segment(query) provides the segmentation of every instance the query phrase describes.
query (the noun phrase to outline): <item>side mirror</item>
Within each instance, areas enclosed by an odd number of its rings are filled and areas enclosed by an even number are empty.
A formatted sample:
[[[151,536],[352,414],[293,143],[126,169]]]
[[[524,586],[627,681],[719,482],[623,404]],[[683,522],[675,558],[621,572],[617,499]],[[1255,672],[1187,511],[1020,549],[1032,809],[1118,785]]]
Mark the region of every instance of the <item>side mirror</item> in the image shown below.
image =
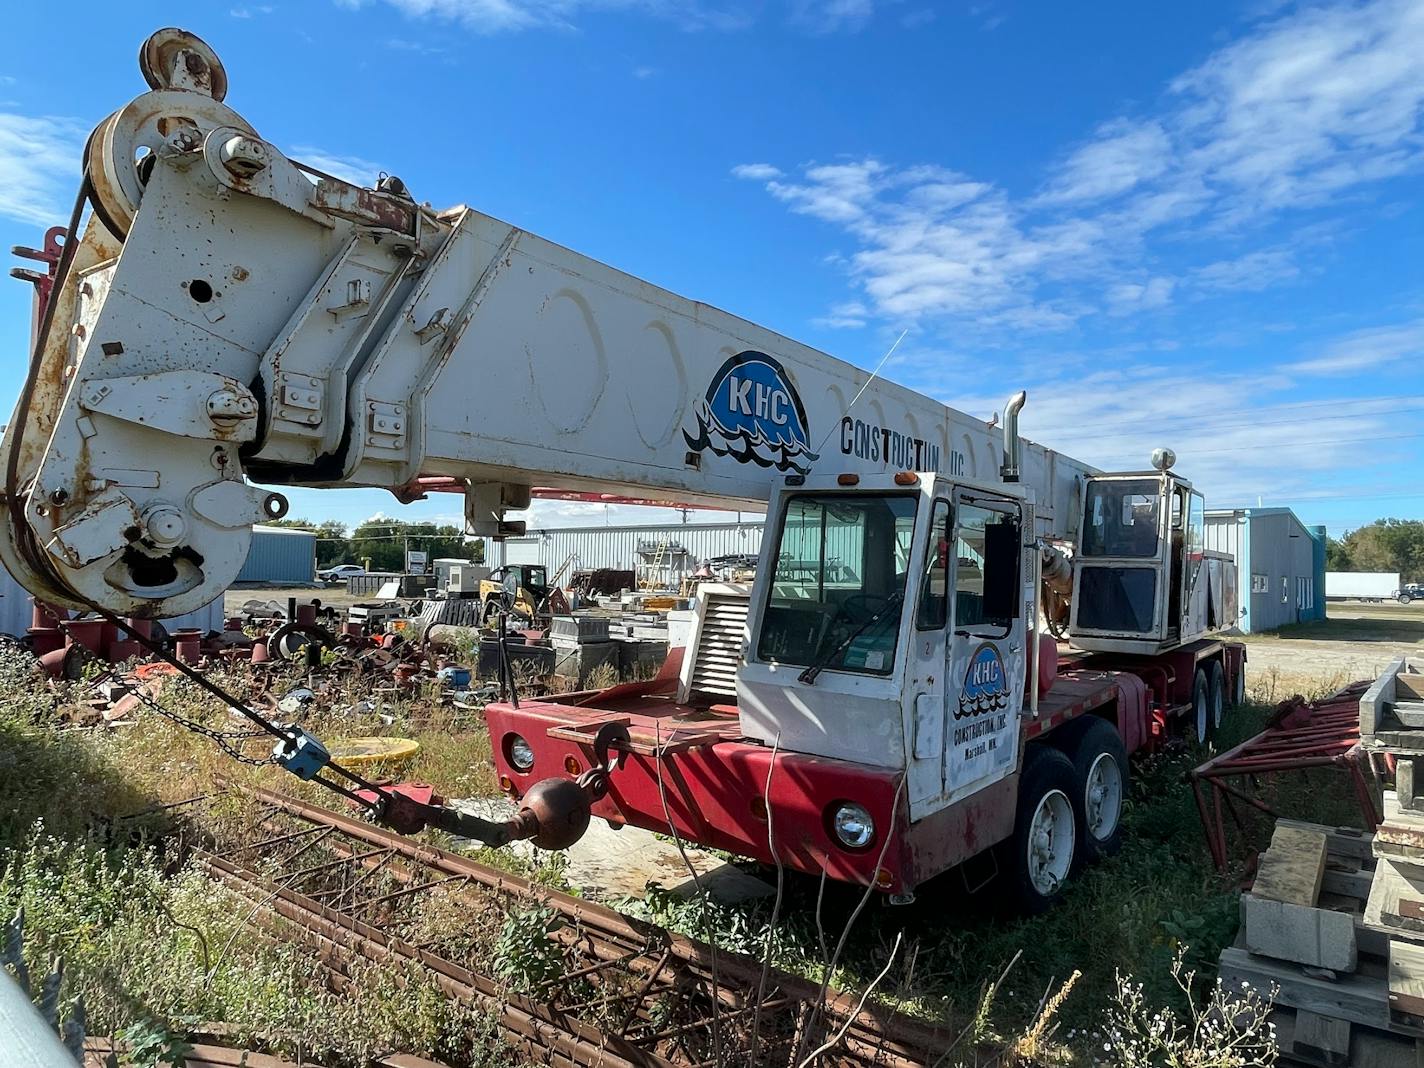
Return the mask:
[[[1022,545],[1018,522],[1006,518],[985,526],[983,609],[986,620],[1001,625],[1007,625],[1018,613]]]

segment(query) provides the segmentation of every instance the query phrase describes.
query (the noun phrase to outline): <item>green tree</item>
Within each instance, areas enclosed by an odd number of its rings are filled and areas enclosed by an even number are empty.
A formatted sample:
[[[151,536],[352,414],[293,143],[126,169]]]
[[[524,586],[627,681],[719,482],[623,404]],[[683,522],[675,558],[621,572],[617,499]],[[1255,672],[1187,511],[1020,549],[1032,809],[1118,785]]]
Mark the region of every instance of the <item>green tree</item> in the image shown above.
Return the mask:
[[[1346,540],[1332,538],[1327,535],[1326,542],[1326,571],[1345,572],[1355,570]]]
[[[1349,566],[1340,570],[1398,572],[1402,582],[1424,582],[1424,521],[1386,518],[1347,533],[1340,541],[1343,555]],[[1331,556],[1327,545],[1327,559],[1333,564],[1335,557]]]
[[[428,522],[412,522],[381,517],[364,522],[353,530],[348,541],[352,562],[370,561],[370,571],[404,572],[406,549],[425,551],[429,559],[444,558],[475,559],[473,550],[482,550],[481,542],[467,543],[461,526]]]
[[[316,568],[323,568],[344,562],[354,562],[347,539],[346,525],[336,520],[327,520],[317,523],[302,519],[280,519],[269,522],[267,525],[312,531],[316,533]]]

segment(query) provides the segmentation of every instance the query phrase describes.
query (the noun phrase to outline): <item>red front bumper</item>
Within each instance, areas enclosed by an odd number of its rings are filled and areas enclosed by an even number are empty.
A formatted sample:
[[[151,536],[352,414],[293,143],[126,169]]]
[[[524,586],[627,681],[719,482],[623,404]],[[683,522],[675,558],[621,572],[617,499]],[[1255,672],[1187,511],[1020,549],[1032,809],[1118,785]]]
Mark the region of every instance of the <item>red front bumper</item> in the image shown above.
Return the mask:
[[[612,718],[626,718],[632,744],[616,753],[608,794],[593,806],[595,816],[667,834],[670,823],[682,839],[774,864],[772,847],[788,868],[862,885],[874,881],[880,890],[893,893],[911,889],[922,879],[907,848],[905,798],[894,804],[900,771],[781,751],[773,767],[771,748],[741,739],[736,718],[676,705],[665,682],[622,685],[600,694],[573,694],[554,699],[491,704],[484,708],[501,785],[516,798],[541,778],[576,777],[595,763],[592,742],[597,725]],[[844,801],[854,801],[869,810],[876,828],[875,840],[863,850],[849,850],[833,836],[830,815]],[[532,768],[522,773],[509,762],[509,740],[514,733],[525,739],[535,756]],[[767,807],[776,815],[769,843]]]

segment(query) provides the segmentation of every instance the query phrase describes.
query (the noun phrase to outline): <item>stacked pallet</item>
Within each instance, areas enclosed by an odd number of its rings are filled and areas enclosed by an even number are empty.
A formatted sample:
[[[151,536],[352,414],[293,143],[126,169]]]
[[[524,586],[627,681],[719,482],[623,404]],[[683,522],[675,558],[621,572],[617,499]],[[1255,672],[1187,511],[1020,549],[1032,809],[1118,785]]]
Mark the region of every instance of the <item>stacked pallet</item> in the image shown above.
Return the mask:
[[[1241,934],[1221,956],[1221,977],[1228,986],[1247,985],[1264,996],[1275,990],[1277,1041],[1285,1062],[1317,1066],[1358,1065],[1373,1068],[1424,1064],[1424,814],[1424,762],[1420,766],[1420,793],[1415,794],[1415,758],[1424,759],[1424,676],[1410,674],[1404,659],[1394,661],[1361,699],[1361,745],[1395,758],[1396,789],[1383,791],[1384,821],[1375,834],[1280,820],[1250,892],[1243,895]]]

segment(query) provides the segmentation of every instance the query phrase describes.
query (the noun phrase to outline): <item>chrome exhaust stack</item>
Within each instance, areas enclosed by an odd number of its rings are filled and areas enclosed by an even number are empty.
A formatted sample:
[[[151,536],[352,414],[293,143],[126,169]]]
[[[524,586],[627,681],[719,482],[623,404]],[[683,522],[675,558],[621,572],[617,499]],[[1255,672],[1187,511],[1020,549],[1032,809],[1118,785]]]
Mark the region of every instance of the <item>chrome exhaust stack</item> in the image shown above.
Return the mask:
[[[1021,459],[1020,439],[1018,429],[1019,414],[1026,402],[1027,392],[1022,390],[1011,397],[1005,409],[1003,423],[1003,451],[1004,459],[1000,469],[1001,480],[1007,483],[1019,483],[1021,475],[1020,463]]]

